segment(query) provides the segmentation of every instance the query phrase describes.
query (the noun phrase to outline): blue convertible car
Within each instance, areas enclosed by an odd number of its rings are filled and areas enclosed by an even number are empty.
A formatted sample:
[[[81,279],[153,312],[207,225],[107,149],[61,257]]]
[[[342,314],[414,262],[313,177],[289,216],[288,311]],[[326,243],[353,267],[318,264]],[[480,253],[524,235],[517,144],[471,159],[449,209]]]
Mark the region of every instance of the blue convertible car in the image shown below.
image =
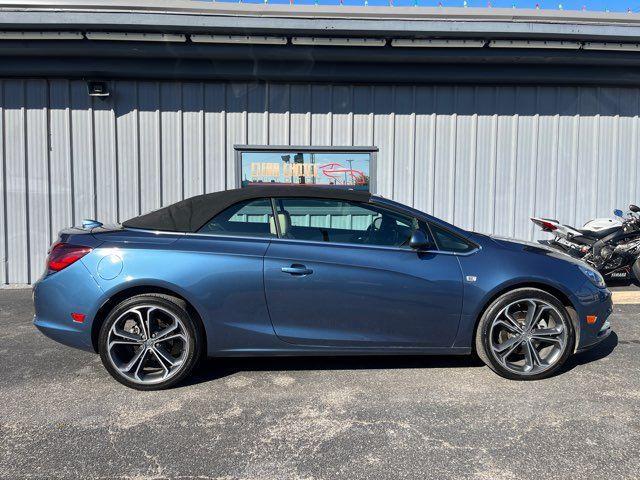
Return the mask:
[[[134,388],[149,390],[169,387],[186,378],[201,356],[408,354],[477,354],[494,372],[511,379],[538,379],[551,375],[575,352],[595,345],[610,333],[611,296],[600,274],[585,264],[543,246],[487,236],[463,230],[414,209],[365,192],[320,187],[264,185],[197,196],[124,222],[121,226],[108,228],[89,220],[81,227],[64,230],[49,252],[47,270],[34,287],[35,325],[45,334],[64,344],[99,353],[106,368],[117,381]]]

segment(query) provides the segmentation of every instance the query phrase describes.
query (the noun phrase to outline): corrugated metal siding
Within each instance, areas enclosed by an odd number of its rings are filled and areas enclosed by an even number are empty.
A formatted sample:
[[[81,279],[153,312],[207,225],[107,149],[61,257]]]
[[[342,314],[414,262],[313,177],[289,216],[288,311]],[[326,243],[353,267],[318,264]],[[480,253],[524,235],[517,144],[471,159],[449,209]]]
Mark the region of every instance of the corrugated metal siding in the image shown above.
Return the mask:
[[[1,82],[0,121],[2,170],[0,204],[0,283],[30,283],[40,275],[46,251],[60,229],[88,218],[116,222],[192,195],[235,186],[234,144],[315,145],[374,145],[378,147],[377,192],[471,229],[528,239],[538,236],[528,218],[533,214],[556,217],[567,223],[579,224],[595,216],[607,216],[612,208],[639,201],[638,160],[640,90],[626,88],[470,86],[372,86],[149,82],[119,81],[110,83],[112,95],[106,100],[89,97],[84,81],[5,80]]]

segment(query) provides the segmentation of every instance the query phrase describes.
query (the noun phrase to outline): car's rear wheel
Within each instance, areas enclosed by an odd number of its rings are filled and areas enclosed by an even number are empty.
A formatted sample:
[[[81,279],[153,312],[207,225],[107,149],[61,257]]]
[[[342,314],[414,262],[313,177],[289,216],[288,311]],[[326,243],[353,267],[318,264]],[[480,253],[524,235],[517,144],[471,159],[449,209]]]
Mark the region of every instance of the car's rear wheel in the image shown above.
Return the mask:
[[[480,358],[497,373],[505,378],[521,380],[534,380],[548,377],[560,368],[573,351],[575,342],[575,334],[569,314],[563,304],[554,296],[542,290],[531,288],[521,288],[501,295],[486,309],[478,325],[476,336],[476,350]]]
[[[202,348],[198,325],[188,313],[185,302],[172,296],[157,294],[144,294],[134,296],[119,303],[109,314],[102,326],[99,337],[99,349],[102,362],[109,373],[119,382],[129,387],[141,390],[158,390],[173,386],[188,376],[199,359]]]

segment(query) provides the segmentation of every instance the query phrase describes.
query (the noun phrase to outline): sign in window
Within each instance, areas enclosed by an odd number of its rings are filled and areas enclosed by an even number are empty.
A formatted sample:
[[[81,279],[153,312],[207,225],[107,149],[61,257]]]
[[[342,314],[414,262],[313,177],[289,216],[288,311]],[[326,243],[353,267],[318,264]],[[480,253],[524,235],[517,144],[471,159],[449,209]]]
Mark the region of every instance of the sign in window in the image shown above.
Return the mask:
[[[240,186],[245,187],[253,185],[267,184],[310,185],[347,188],[371,191],[373,167],[375,156],[375,150],[356,149],[344,151],[336,150],[314,150],[313,147],[302,149],[293,148],[268,150],[263,147],[237,147],[239,157]]]

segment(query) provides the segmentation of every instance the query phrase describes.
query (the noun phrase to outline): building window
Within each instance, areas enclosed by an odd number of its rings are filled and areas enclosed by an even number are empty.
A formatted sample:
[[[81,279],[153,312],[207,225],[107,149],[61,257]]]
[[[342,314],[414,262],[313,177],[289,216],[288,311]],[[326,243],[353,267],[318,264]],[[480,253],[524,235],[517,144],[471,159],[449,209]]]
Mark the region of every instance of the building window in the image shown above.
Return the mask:
[[[375,163],[377,148],[373,147],[288,147],[236,146],[238,187],[245,187],[263,184],[286,184],[322,186],[371,191],[375,192]]]

